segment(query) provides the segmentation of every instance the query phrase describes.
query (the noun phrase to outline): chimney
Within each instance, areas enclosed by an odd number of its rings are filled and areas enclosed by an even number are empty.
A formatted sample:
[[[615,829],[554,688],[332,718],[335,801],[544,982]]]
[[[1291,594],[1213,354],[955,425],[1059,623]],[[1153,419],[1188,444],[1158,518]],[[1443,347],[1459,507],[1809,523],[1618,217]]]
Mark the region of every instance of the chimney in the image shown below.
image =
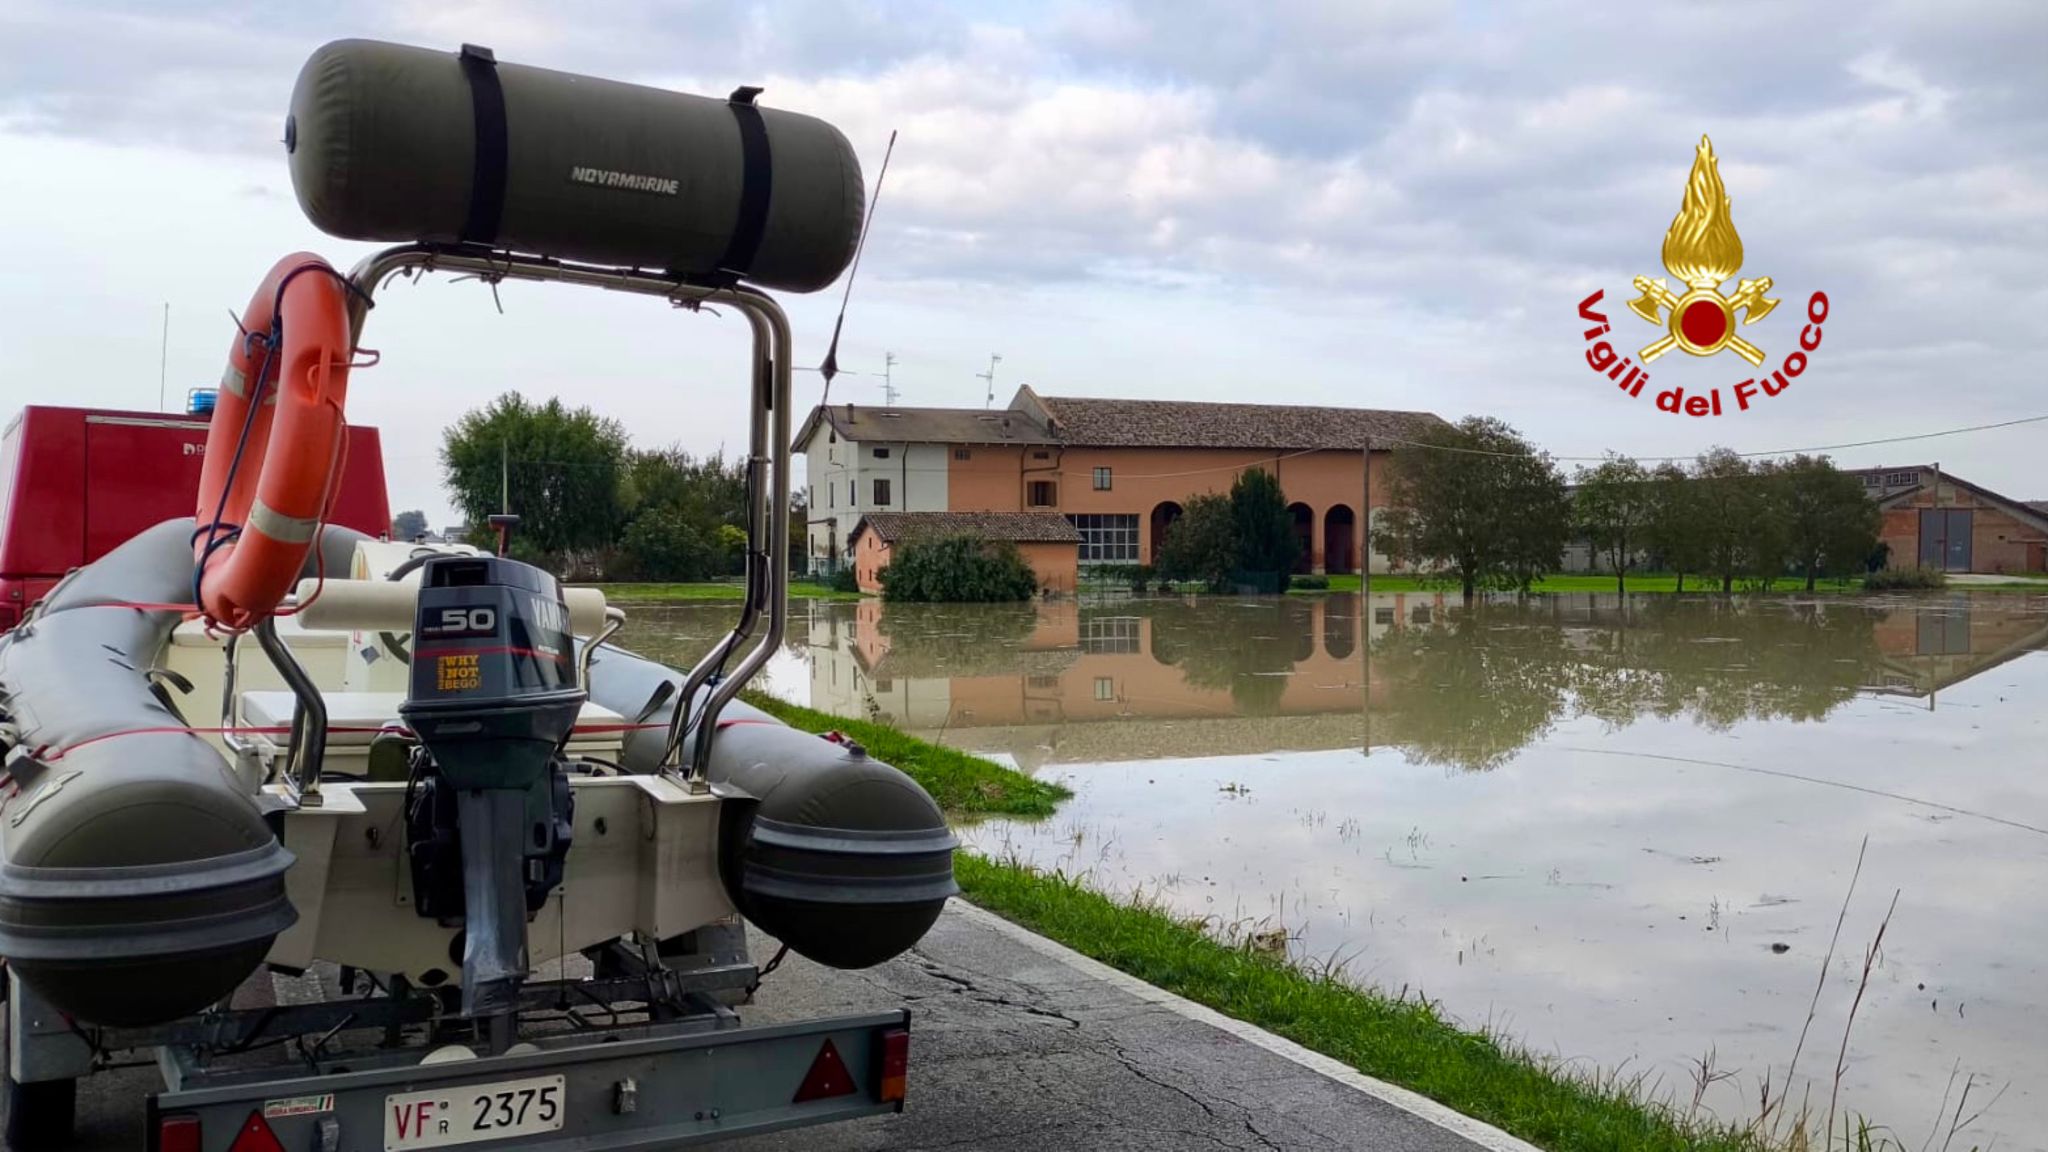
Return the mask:
[[[855,422],[855,417],[854,413],[855,407],[854,403],[849,401],[845,406],[845,413],[846,421],[849,425]]]

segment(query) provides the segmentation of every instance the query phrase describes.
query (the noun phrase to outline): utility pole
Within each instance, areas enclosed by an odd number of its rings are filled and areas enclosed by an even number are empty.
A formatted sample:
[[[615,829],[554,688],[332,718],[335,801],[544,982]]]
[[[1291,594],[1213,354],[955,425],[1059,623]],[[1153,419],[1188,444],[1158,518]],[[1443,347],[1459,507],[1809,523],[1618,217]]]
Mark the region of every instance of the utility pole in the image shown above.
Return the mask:
[[[892,352],[885,352],[884,390],[885,406],[892,408],[896,406],[898,392],[893,388],[892,373],[893,367],[897,360],[896,355]]]
[[[976,377],[985,380],[987,384],[985,403],[985,408],[992,407],[994,382],[997,368],[1002,358],[999,354],[992,354],[990,367],[986,373],[976,374]]]
[[[162,332],[160,348],[160,369],[159,412],[164,411],[166,403],[168,327],[170,306],[167,300],[163,306]]]
[[[1362,605],[1370,593],[1370,538],[1371,504],[1370,461],[1371,443],[1369,434],[1365,437],[1362,452],[1362,474],[1363,478],[1361,520],[1359,531]],[[1367,612],[1366,638],[1369,646],[1370,631],[1369,604],[1363,610]]]
[[[1369,433],[1364,439],[1361,455],[1362,463],[1362,498],[1361,519],[1358,531],[1361,590],[1359,601],[1361,667],[1362,692],[1364,697],[1363,720],[1364,734],[1363,751],[1369,757],[1372,751],[1372,718],[1370,702],[1371,680],[1371,653],[1373,614],[1370,598],[1370,534],[1371,504],[1370,463],[1371,443]]]
[[[509,441],[501,438],[501,513],[509,514]]]

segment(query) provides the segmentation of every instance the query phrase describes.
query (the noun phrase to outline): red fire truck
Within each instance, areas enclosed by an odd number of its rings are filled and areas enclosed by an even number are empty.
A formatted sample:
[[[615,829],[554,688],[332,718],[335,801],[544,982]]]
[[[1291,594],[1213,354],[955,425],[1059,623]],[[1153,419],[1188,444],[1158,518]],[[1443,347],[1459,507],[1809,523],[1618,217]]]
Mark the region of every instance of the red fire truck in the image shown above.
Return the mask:
[[[25,407],[7,427],[0,441],[0,632],[13,627],[29,607],[70,570],[94,560],[143,529],[163,521],[193,515],[210,419],[208,412],[187,414],[39,406]],[[350,426],[345,471],[330,522],[375,535],[389,531],[390,513],[377,428]]]

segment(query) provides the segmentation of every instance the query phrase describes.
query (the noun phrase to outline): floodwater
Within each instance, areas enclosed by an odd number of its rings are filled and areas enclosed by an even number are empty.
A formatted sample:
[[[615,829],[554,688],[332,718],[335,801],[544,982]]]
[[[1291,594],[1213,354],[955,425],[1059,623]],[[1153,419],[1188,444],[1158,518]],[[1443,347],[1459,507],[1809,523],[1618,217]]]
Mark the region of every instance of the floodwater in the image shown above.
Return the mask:
[[[2048,596],[1953,593],[1920,597],[1705,597],[1573,595],[1462,606],[1430,594],[1306,598],[1120,599],[1011,607],[802,604],[765,681],[770,690],[825,711],[869,716],[1067,783],[1077,795],[1049,822],[988,822],[964,833],[982,850],[1079,872],[1108,892],[1153,896],[1224,931],[1284,927],[1297,960],[1342,962],[1351,977],[1433,1000],[1466,1025],[1495,1027],[1538,1051],[1587,1066],[1643,1074],[1683,1106],[1692,1101],[1699,1060],[1711,1061],[1704,1104],[1726,1119],[1753,1117],[1762,1078],[1781,1087],[1826,968],[1794,1086],[1826,1112],[1851,1004],[1864,984],[1839,1074],[1840,1100],[1917,1147],[1968,1088],[1965,1116],[1986,1109],[1952,1146],[2048,1149]],[[648,653],[687,663],[734,614],[728,607],[640,609],[626,639]],[[1865,855],[1830,963],[1824,965],[1861,851]]]

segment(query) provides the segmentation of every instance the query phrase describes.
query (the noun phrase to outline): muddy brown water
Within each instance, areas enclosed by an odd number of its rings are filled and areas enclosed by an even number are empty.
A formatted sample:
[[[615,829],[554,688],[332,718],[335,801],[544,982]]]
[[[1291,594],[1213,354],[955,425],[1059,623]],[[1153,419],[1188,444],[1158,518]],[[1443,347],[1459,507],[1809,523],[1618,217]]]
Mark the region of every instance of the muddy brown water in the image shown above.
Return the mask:
[[[1953,593],[1918,597],[1708,597],[1569,595],[1464,607],[1436,595],[1089,600],[1015,607],[804,603],[762,681],[769,690],[824,711],[871,717],[1069,784],[1077,795],[1048,822],[991,822],[966,831],[979,849],[1086,874],[1102,890],[1156,897],[1225,931],[1285,927],[1295,958],[1342,961],[1353,978],[1438,1001],[1448,1014],[1582,1066],[1644,1073],[1685,1106],[1703,1056],[1715,1072],[1703,1102],[1724,1118],[1753,1116],[1761,1078],[1783,1085],[1866,837],[1869,845],[1798,1065],[1795,1087],[1824,1112],[1868,948],[1898,894],[1849,1036],[1839,1102],[1895,1129],[1908,1147],[1941,1146],[1962,1090],[1980,1116],[1952,1145],[2048,1149],[2048,596]],[[722,605],[633,607],[626,643],[677,663],[695,658],[736,614]]]

